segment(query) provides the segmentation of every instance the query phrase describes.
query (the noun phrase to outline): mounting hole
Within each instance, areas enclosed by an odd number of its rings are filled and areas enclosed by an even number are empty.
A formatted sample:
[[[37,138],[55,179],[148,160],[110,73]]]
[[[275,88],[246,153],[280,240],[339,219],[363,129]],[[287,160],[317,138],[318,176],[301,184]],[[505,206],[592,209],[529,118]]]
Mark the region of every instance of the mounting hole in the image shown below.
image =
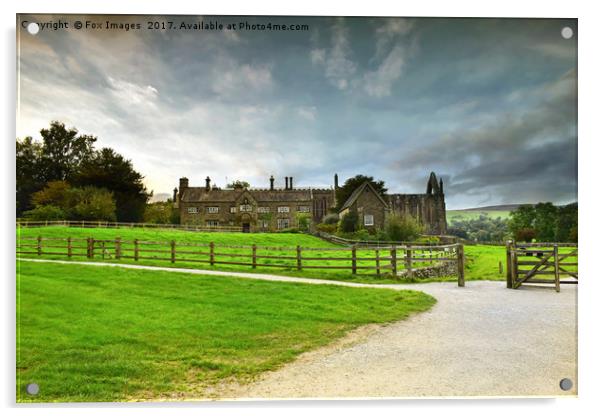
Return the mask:
[[[32,35],[36,35],[39,31],[40,29],[38,24],[34,22],[32,22],[27,25],[27,31]]]
[[[567,391],[571,389],[573,385],[573,383],[571,379],[567,378],[563,378],[560,382],[559,384],[561,389],[565,391]]]
[[[561,36],[565,39],[571,39],[573,36],[573,29],[570,27],[563,27],[561,31]]]
[[[39,385],[36,383],[29,383],[31,384],[27,384],[26,389],[27,393],[31,395],[37,395],[39,392]]]

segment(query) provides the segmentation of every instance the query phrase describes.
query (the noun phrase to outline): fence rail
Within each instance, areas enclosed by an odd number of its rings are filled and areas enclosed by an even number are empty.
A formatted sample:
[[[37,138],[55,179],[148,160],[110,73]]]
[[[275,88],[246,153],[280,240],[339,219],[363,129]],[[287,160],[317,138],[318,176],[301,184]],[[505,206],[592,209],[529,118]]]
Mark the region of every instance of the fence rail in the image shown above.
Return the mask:
[[[414,245],[396,245],[373,247],[360,247],[355,245],[347,247],[275,247],[251,245],[223,245],[212,242],[206,243],[167,241],[124,240],[120,238],[106,239],[36,236],[38,237],[20,237],[17,242],[16,254],[37,256],[82,257],[90,259],[115,260],[127,259],[163,261],[173,263],[196,263],[213,265],[227,265],[248,266],[252,268],[267,267],[289,269],[301,271],[305,269],[348,270],[354,275],[361,271],[367,271],[378,276],[384,275],[413,277],[416,273],[428,267],[454,263],[459,286],[464,286],[464,253],[462,244],[453,244],[436,246]]]
[[[506,243],[507,283],[507,287],[516,289],[522,285],[530,283],[545,284],[553,284],[556,291],[560,291],[560,284],[578,284],[578,245],[574,243],[517,243],[511,240]],[[538,278],[538,276],[548,276],[548,278]],[[560,280],[567,277],[573,280]]]
[[[18,227],[28,228],[50,226],[59,226],[85,228],[118,228],[122,227],[131,228],[168,229],[176,229],[192,231],[211,232],[242,232],[242,227],[232,226],[209,226],[191,225],[169,224],[142,223],[130,222],[120,222],[98,221],[83,220],[79,221],[69,220],[45,221],[36,221],[20,220],[16,223]]]

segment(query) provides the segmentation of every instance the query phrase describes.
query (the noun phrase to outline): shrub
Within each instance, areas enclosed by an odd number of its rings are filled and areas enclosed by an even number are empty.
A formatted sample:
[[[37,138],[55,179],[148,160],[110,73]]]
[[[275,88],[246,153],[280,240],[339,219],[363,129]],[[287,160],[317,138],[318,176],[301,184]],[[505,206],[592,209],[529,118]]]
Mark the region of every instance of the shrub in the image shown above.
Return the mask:
[[[422,232],[422,227],[413,217],[406,215],[402,216],[395,214],[389,214],[385,221],[385,231],[389,239],[393,241],[412,241],[418,238]]]
[[[359,219],[357,212],[351,211],[344,215],[343,215],[339,222],[338,227],[339,232],[344,233],[353,233],[358,229]]]
[[[515,237],[517,241],[530,242],[534,240],[537,234],[535,229],[533,228],[522,228],[515,231]]]
[[[316,229],[319,231],[326,233],[332,234],[336,233],[337,229],[337,224],[327,224],[321,223],[316,225]]]
[[[374,237],[369,233],[369,231],[365,229],[360,229],[354,234],[355,239],[363,241],[370,240]]]
[[[105,189],[92,187],[85,187],[81,188],[73,188],[69,190],[69,195],[72,207],[72,214],[76,219],[89,220],[97,220],[116,221],[116,205],[112,193]]]
[[[308,232],[310,228],[311,222],[311,218],[309,214],[301,213],[297,213],[296,218],[297,216],[297,222],[299,230],[303,232]]]
[[[67,219],[67,215],[65,211],[59,207],[52,205],[42,205],[30,210],[23,213],[24,218],[35,221],[51,221],[62,220]]]
[[[322,221],[323,224],[331,225],[335,225],[338,224],[339,220],[339,215],[335,213],[325,215]]]

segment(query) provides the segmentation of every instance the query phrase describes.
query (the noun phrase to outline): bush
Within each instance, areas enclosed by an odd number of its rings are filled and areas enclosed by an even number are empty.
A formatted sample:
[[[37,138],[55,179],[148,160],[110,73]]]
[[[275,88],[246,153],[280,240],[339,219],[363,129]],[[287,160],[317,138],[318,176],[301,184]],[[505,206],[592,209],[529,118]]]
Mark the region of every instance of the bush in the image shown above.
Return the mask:
[[[515,237],[517,241],[530,242],[534,240],[536,236],[537,232],[534,228],[522,228],[515,231]]]
[[[52,221],[63,220],[67,219],[67,215],[65,211],[59,207],[52,205],[42,205],[30,210],[23,213],[24,218],[35,221]]]
[[[358,229],[359,219],[357,212],[351,211],[344,215],[343,215],[339,222],[338,227],[339,232],[344,233],[353,233]]]
[[[116,205],[112,193],[104,189],[92,187],[85,187],[81,188],[73,188],[69,190],[69,194],[72,207],[72,214],[75,219],[88,220],[97,220],[116,221]]]
[[[325,233],[332,234],[336,233],[337,229],[337,224],[327,224],[321,223],[316,225],[317,230]]]
[[[322,221],[323,224],[331,225],[335,225],[338,224],[339,220],[339,215],[335,213],[331,214],[329,214],[324,217]]]
[[[286,228],[278,230],[276,231],[279,233],[291,233],[295,234],[300,233],[300,231],[299,229],[294,227],[289,227],[291,228]]]
[[[311,222],[311,218],[309,214],[301,213],[297,213],[296,218],[297,216],[297,222],[299,230],[303,232],[308,232],[310,228]]]
[[[422,227],[413,217],[404,215],[402,216],[395,214],[389,214],[385,221],[385,231],[390,241],[412,241],[418,238],[422,232]]]
[[[368,230],[364,229],[360,229],[354,234],[355,239],[362,241],[371,240],[373,237],[369,232]]]

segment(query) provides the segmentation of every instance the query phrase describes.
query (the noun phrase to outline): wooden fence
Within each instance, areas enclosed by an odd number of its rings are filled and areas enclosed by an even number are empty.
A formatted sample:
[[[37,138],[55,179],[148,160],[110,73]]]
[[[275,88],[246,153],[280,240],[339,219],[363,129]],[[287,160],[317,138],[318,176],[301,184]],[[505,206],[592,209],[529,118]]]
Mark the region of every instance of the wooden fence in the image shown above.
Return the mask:
[[[553,284],[558,293],[561,284],[578,284],[578,246],[574,243],[517,243],[509,240],[506,244],[507,287],[515,289],[526,283]],[[571,280],[560,280],[566,276]]]
[[[98,221],[82,220],[78,221],[68,220],[46,221],[36,221],[20,220],[16,223],[18,227],[31,228],[49,226],[59,226],[83,228],[119,228],[124,227],[128,228],[169,229],[174,229],[205,232],[242,232],[242,226],[211,226],[191,225],[169,224],[142,223],[128,222],[118,222]]]
[[[311,269],[349,271],[353,274],[366,273],[377,276],[388,275],[399,277],[403,270],[404,277],[413,277],[415,272],[423,267],[452,262],[457,264],[458,286],[464,286],[464,257],[463,246],[459,244],[432,246],[396,246],[364,248],[355,246],[347,247],[271,247],[252,245],[219,245],[212,242],[202,243],[167,241],[155,241],[85,238],[53,238],[39,236],[37,237],[20,237],[17,242],[17,254],[28,256],[46,256],[103,260],[149,260],[176,263],[247,266],[253,269],[267,267],[271,267],[301,271]]]

